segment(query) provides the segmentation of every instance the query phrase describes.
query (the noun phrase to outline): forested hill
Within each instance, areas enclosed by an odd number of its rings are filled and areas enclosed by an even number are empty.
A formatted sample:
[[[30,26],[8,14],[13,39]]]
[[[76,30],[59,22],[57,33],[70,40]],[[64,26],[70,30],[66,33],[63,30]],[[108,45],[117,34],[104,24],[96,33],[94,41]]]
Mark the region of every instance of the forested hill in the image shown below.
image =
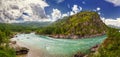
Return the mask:
[[[91,53],[88,57],[120,57],[120,53],[119,55],[120,51],[120,29],[110,28],[109,27],[107,34],[108,37],[107,38],[100,46],[96,52],[95,53]]]
[[[46,27],[37,31],[38,34],[46,34],[52,37],[59,38],[77,38],[90,37],[97,36],[105,34],[106,30],[106,26],[102,21],[100,18],[100,16],[95,12],[88,11],[84,11],[79,13],[78,13],[72,16],[66,17],[62,19],[60,19],[52,24],[52,25]]]

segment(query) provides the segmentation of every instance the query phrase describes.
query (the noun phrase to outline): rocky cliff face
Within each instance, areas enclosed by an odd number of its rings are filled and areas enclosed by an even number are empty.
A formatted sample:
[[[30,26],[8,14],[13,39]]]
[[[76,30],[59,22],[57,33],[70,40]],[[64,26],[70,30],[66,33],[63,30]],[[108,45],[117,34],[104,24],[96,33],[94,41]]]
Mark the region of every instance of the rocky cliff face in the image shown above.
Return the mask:
[[[29,0],[0,0],[0,22],[13,22],[18,20],[21,21],[30,21],[42,19],[46,19],[46,15],[44,9],[44,7],[48,6],[47,2],[46,4],[45,1],[41,0],[33,0],[35,1]]]

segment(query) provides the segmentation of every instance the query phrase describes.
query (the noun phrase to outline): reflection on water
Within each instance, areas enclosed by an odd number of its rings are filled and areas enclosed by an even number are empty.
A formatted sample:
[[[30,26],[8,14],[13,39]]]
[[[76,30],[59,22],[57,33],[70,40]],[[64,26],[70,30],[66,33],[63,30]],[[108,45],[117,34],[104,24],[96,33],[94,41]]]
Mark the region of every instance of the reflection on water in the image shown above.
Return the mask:
[[[106,35],[92,38],[82,39],[78,39],[74,40],[70,39],[54,39],[46,36],[36,35],[34,33],[30,34],[19,34],[15,36],[18,36],[12,39],[17,40],[18,43],[23,43],[21,44],[30,49],[30,51],[26,57],[34,57],[32,56],[37,57],[72,57],[72,55],[79,51],[85,53],[87,53],[91,47],[97,44],[100,44],[106,37]]]

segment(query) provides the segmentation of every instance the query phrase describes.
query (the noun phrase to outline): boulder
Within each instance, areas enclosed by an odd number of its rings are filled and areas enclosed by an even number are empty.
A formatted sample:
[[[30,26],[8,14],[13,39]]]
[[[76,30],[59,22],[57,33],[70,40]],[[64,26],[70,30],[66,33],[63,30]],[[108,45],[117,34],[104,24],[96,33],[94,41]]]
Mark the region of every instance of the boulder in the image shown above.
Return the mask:
[[[99,46],[100,45],[96,45],[94,46],[89,50],[92,52],[98,51],[97,50]]]
[[[18,55],[27,54],[29,51],[29,49],[25,47],[20,47],[20,49],[16,50],[16,55]]]
[[[10,47],[14,49],[16,51],[16,55],[18,55],[27,54],[29,51],[29,49],[25,47],[23,47],[19,45],[18,45],[16,41],[10,41],[9,46],[10,44]]]

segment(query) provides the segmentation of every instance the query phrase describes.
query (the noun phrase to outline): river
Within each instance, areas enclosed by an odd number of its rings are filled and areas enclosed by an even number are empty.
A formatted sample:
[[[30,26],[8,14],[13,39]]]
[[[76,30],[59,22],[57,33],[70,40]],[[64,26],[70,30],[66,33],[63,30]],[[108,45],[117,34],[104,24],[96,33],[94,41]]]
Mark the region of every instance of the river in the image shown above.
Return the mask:
[[[17,41],[17,45],[18,44],[22,46],[24,46],[30,49],[30,52],[26,55],[22,57],[72,57],[75,53],[80,51],[80,52],[84,53],[88,53],[90,48],[93,46],[96,46],[94,45],[99,44],[103,42],[103,40],[107,39],[106,38],[106,35],[95,37],[91,38],[79,39],[55,39],[50,37],[39,35],[33,34],[35,33],[32,33],[28,34],[18,34],[13,38],[11,39]]]

